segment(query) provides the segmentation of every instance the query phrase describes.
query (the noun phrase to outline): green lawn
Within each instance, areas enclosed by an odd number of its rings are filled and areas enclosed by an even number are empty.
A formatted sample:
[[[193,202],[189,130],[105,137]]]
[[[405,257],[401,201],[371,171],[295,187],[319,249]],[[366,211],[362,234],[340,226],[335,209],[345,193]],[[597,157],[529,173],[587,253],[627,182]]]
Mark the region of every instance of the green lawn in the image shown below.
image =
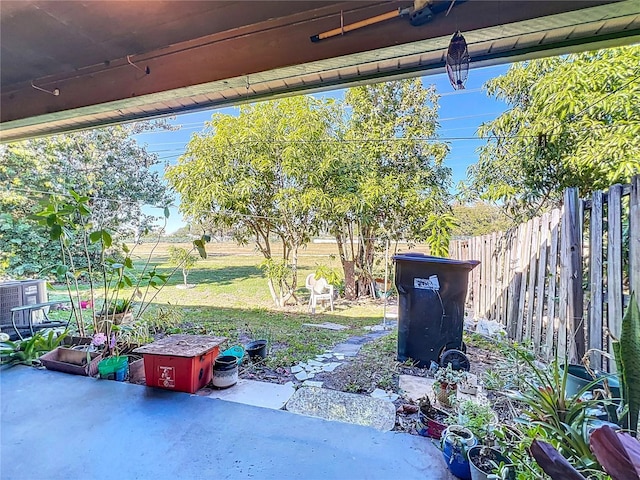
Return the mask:
[[[363,326],[379,324],[383,313],[382,301],[364,301],[349,303],[338,299],[334,313],[319,307],[315,316],[307,312],[308,295],[304,286],[305,277],[320,265],[339,267],[339,262],[335,257],[335,245],[311,245],[301,252],[299,261],[298,288],[299,303],[280,309],[273,307],[265,276],[258,266],[264,258],[250,249],[230,244],[214,243],[207,246],[208,258],[200,260],[189,274],[188,283],[197,285],[190,289],[178,289],[183,280],[180,270],[174,273],[165,287],[158,292],[149,311],[143,317],[147,322],[128,331],[125,336],[134,343],[149,341],[152,334],[166,329],[169,333],[187,333],[225,336],[229,339],[227,345],[246,342],[255,337],[269,337],[272,346],[269,367],[289,366],[298,361],[305,360],[348,337],[364,333]],[[167,245],[160,245],[152,254],[152,263],[163,273],[169,273],[174,269],[168,262]],[[303,326],[302,323],[321,323],[327,321],[334,322],[350,327],[340,332]],[[58,284],[50,294],[51,299],[64,298],[64,286]],[[149,245],[141,245],[137,252],[142,262],[150,250]],[[124,297],[131,291],[124,291]]]

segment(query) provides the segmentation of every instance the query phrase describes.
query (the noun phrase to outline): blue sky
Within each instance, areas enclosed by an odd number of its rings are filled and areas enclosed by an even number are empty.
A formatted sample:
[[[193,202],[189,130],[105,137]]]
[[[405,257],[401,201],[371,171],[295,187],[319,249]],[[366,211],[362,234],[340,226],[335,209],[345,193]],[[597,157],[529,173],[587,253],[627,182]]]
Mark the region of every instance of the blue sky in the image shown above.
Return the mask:
[[[499,66],[470,69],[465,91],[453,91],[446,74],[427,76],[422,79],[425,85],[435,84],[437,92],[442,96],[439,101],[440,109],[440,123],[439,136],[450,144],[451,150],[444,163],[453,170],[453,180],[456,185],[466,178],[467,167],[477,161],[477,149],[483,142],[476,139],[467,141],[467,137],[474,137],[480,124],[495,118],[507,108],[504,103],[488,97],[481,87],[489,79],[505,73],[509,65]],[[162,172],[166,166],[175,164],[193,134],[201,131],[205,122],[209,120],[213,112],[236,115],[239,110],[235,107],[184,114],[169,120],[169,123],[180,127],[177,131],[147,133],[137,136],[138,141],[147,147],[148,151],[157,153],[162,163],[158,167]],[[172,208],[167,228],[169,233],[184,225],[177,208]],[[343,98],[343,89],[315,94],[318,97]],[[145,208],[146,213],[161,215],[161,210]]]

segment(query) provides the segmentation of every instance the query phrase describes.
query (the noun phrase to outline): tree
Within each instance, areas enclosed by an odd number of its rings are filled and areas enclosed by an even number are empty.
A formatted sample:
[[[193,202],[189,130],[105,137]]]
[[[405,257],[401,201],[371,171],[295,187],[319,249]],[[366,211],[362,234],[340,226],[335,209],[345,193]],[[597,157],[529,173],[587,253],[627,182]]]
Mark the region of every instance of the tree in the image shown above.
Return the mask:
[[[142,232],[150,226],[154,218],[142,212],[142,205],[147,204],[164,207],[172,201],[159,174],[151,169],[159,162],[157,157],[138,144],[132,135],[151,129],[166,128],[162,121],[109,127],[3,145],[0,149],[0,211],[0,250],[6,258],[0,258],[0,269],[16,275],[34,275],[47,270],[49,265],[56,263],[61,252],[57,243],[49,240],[44,229],[28,217],[38,210],[37,202],[51,194],[67,195],[71,188],[90,197],[89,205],[92,212],[90,221],[96,229],[112,228],[122,235]]]
[[[333,171],[324,186],[324,216],[329,230],[335,236],[345,276],[347,298],[375,293],[372,288],[375,250],[387,241],[396,241],[400,239],[429,240],[438,248],[449,244],[445,233],[451,228],[433,220],[438,216],[446,220],[449,181],[451,172],[442,162],[449,149],[446,144],[434,140],[437,124],[437,97],[434,87],[424,88],[419,78],[352,88],[346,93],[345,102],[350,111],[341,133],[343,143],[333,155],[340,160],[332,164]]]
[[[297,252],[318,228],[317,212],[318,204],[322,199],[322,186],[332,163],[331,148],[332,128],[335,113],[331,102],[316,100],[311,97],[293,97],[282,100],[266,102],[242,107],[237,117],[215,113],[203,133],[194,135],[176,166],[168,170],[167,177],[171,185],[181,195],[181,210],[195,223],[229,231],[240,244],[253,240],[265,259],[262,265],[268,278],[268,285],[275,304],[281,306],[294,297],[297,286]],[[279,239],[279,244],[273,245],[273,238]]]
[[[479,236],[495,232],[508,230],[513,225],[513,221],[509,218],[501,207],[490,203],[479,201],[471,204],[461,204],[453,205],[453,213],[457,224],[451,232],[453,236]]]
[[[183,288],[190,288],[194,286],[187,283],[188,272],[194,267],[198,260],[198,256],[192,255],[191,251],[181,247],[169,246],[169,259],[170,263],[182,269],[183,279]]]
[[[543,206],[559,202],[563,189],[577,186],[582,196],[619,182],[625,182],[640,171],[640,74],[640,46],[631,46],[543,59],[513,65],[506,74],[488,82],[485,86],[489,95],[503,99],[511,108],[496,119],[480,127],[478,134],[488,142],[481,150],[479,162],[469,169],[471,191],[486,199],[503,201],[510,208],[532,216]]]

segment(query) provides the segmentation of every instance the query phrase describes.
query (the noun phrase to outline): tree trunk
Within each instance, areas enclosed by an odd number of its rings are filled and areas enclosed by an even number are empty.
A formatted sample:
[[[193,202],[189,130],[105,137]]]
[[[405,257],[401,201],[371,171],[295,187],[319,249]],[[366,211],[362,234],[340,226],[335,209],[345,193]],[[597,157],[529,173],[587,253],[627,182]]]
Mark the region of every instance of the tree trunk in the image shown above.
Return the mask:
[[[187,285],[187,276],[188,274],[186,269],[182,269],[183,279],[185,288]]]
[[[355,261],[346,261],[346,259],[343,263],[343,267],[345,278],[345,298],[348,300],[352,300],[356,299],[357,295],[355,279]]]
[[[268,278],[268,285],[270,293],[272,297],[272,299],[276,307],[280,307],[280,301],[279,296],[276,291],[273,282],[272,278]]]

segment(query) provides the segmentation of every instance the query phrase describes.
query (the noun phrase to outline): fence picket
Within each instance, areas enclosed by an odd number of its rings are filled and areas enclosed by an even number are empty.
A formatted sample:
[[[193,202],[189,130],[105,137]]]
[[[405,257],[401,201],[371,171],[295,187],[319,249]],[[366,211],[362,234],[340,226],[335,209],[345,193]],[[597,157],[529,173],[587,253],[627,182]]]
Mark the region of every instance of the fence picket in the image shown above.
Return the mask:
[[[532,329],[534,310],[536,287],[537,264],[539,252],[539,240],[540,220],[539,216],[532,219],[532,229],[530,239],[531,245],[529,259],[528,278],[526,308],[526,318],[524,339],[532,339]]]
[[[514,233],[512,246],[513,245],[510,265],[512,269],[513,273],[512,279],[509,285],[508,299],[507,326],[507,332],[510,338],[516,338],[517,320],[519,304],[519,296],[522,277],[522,274],[519,268],[519,253],[521,250],[521,241],[525,225],[519,225]]]
[[[527,280],[528,274],[531,245],[532,220],[530,220],[526,223],[522,240],[522,245],[520,249],[520,260],[521,282],[519,296],[519,306],[517,316],[516,334],[515,338],[519,343],[523,338],[523,328],[526,299]]]
[[[621,199],[622,185],[616,184],[609,189],[608,198],[608,228],[607,241],[608,249],[607,274],[608,329],[615,338],[619,338],[621,329],[621,323],[623,311],[622,280],[622,246],[621,213]],[[614,372],[615,366],[610,361],[610,370]],[[611,346],[612,338],[609,338],[609,351],[611,351],[612,345]]]
[[[635,293],[635,297],[639,302],[640,296],[640,176],[635,176],[632,180],[630,193],[629,204],[629,265],[630,291]]]
[[[589,318],[588,341],[589,349],[596,349],[601,350],[603,346],[603,274],[602,270],[603,264],[602,254],[603,244],[603,194],[600,190],[592,194],[589,234],[590,245],[589,250],[589,276],[590,280],[589,297]],[[602,368],[602,356],[594,354],[590,358],[591,365],[595,368]]]
[[[536,304],[535,315],[533,323],[533,334],[532,334],[535,352],[540,353],[541,338],[543,322],[544,302],[544,297],[547,263],[547,259],[550,213],[546,212],[542,217],[540,221],[540,234],[538,243],[539,247],[539,257],[536,284],[537,284],[536,295]]]
[[[547,325],[545,333],[545,358],[549,361],[554,350],[554,345],[557,345],[556,333],[559,327],[556,312],[556,297],[558,273],[557,269],[558,263],[559,241],[560,217],[561,213],[561,209],[554,209],[551,213],[551,222],[550,226],[551,234],[551,240],[549,256],[549,279],[547,293]]]

